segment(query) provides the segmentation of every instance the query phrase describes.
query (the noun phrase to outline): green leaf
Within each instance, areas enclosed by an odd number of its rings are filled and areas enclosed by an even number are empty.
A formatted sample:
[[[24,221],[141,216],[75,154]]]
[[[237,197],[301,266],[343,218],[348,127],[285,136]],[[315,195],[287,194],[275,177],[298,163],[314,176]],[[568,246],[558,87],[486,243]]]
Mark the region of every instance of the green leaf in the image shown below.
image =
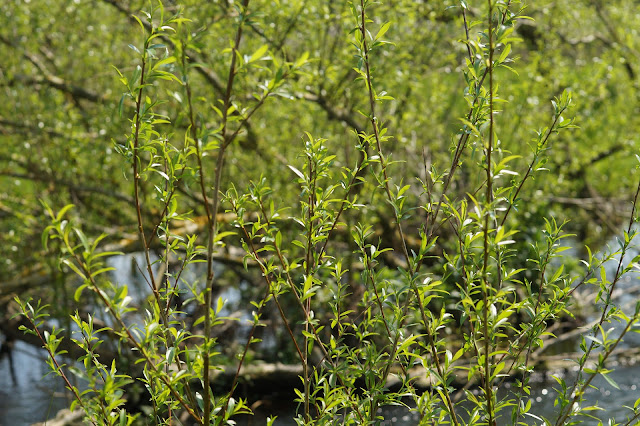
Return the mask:
[[[236,232],[230,231],[224,231],[226,232],[221,232],[217,233],[216,238],[215,236],[214,242],[216,242],[220,241],[224,238],[228,236],[231,236],[236,235]]]
[[[299,68],[306,64],[308,61],[309,55],[309,53],[310,52],[306,51],[302,53],[302,54],[296,61],[294,64],[294,68]]]
[[[610,374],[602,374],[602,376],[610,385],[616,389],[620,390],[620,388],[618,384],[608,375]]]
[[[251,63],[256,61],[262,58],[267,51],[268,49],[268,45],[264,44],[253,53],[247,62],[247,63]]]
[[[170,56],[166,58],[157,62],[154,64],[153,69],[155,69],[172,63],[176,62],[176,58],[174,56]]]
[[[389,29],[391,24],[391,22],[386,22],[388,23],[383,24],[376,35],[373,40],[376,41],[383,37]]]
[[[504,48],[498,60],[498,63],[500,63],[504,62],[511,50],[511,44],[507,44]]]
[[[63,258],[62,263],[66,265],[71,269],[79,276],[83,279],[86,279],[86,277],[84,273],[70,260],[68,259],[64,259]]]
[[[215,312],[217,313],[215,314],[219,314],[223,307],[224,307],[225,301],[222,297],[219,297],[217,300],[216,308]]]
[[[299,177],[304,180],[305,178],[304,174],[292,165],[288,165],[289,168]]]
[[[68,211],[75,206],[73,205],[75,204],[70,204],[66,205],[60,210],[56,216],[55,220],[58,222],[60,222],[66,213]]]
[[[79,303],[81,295],[83,291],[87,286],[88,285],[83,284],[78,287],[74,293],[74,300]]]
[[[134,51],[139,54],[141,54],[140,50],[134,45],[132,44],[128,44],[128,47]]]
[[[138,23],[143,31],[145,31],[145,27],[141,20],[135,15],[132,15],[132,16]]]

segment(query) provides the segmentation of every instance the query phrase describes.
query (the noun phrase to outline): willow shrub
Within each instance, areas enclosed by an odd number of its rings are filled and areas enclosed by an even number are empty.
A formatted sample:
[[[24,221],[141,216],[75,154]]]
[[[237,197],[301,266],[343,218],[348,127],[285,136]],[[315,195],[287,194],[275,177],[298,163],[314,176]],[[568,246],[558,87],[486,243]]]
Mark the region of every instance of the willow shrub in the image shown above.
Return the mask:
[[[207,103],[193,94],[190,79],[197,64],[190,62],[190,52],[199,50],[198,33],[182,15],[167,16],[161,2],[136,18],[145,39],[132,47],[138,57],[132,72],[117,71],[125,91],[119,106],[132,125],[126,143],[115,146],[129,169],[139,243],[146,261],[142,268],[151,293],[142,317],[131,322],[132,304],[126,285],[114,284],[104,260],[117,254],[100,249],[105,235],[92,239],[74,224],[71,205],[57,211],[46,205],[52,221],[43,235],[44,244],[59,249],[61,269],[73,271],[82,280],[74,295],[80,311],[89,294],[111,319],[97,327],[92,316],[73,314],[73,340],[85,353],[73,362],[71,371],[87,379],[80,390],[63,366],[62,330],[42,333],[39,327],[48,318],[46,305],[17,299],[33,328],[24,331],[38,334],[50,356],[51,369],[63,378],[90,424],[175,424],[178,418],[200,424],[233,424],[233,416],[250,411],[245,400],[233,398],[242,366],[248,363],[266,307],[275,306],[290,343],[292,355],[302,367],[296,422],[300,424],[379,424],[385,405],[408,405],[424,424],[575,424],[598,408],[584,403],[585,391],[598,374],[608,379],[607,360],[626,333],[636,326],[640,309],[630,316],[616,306],[610,296],[623,275],[635,270],[636,260],[624,259],[635,235],[637,193],[629,224],[617,252],[587,258],[580,274],[570,275],[558,260],[564,250],[562,225],[549,217],[528,259],[518,258],[518,221],[511,219],[516,210],[525,211],[530,206],[520,198],[522,189],[537,175],[544,176],[544,165],[556,134],[576,126],[567,115],[572,103],[570,91],[556,95],[548,118],[530,142],[531,152],[511,153],[501,149],[499,109],[504,97],[498,87],[502,75],[515,71],[511,54],[514,27],[524,16],[521,2],[490,1],[474,6],[483,13],[470,22],[465,1],[457,6],[465,21],[460,35],[467,57],[461,71],[467,86],[461,95],[469,106],[452,141],[449,164],[425,165],[425,178],[407,183],[393,176],[402,166],[387,152],[394,139],[384,120],[385,106],[394,99],[377,85],[376,61],[381,61],[394,26],[375,14],[374,4],[364,0],[351,2],[354,69],[367,105],[368,129],[354,135],[357,161],[350,167],[338,167],[326,140],[306,133],[298,162],[288,165],[300,192],[296,205],[279,205],[282,199],[270,186],[269,172],[245,189],[224,180],[225,156],[254,113],[304,71],[310,59],[307,54],[293,60],[278,56],[265,45],[253,52],[241,52],[245,28],[267,18],[253,14],[249,0],[236,4],[236,26],[225,51],[229,63],[224,96],[209,103],[216,124],[204,124],[193,103]],[[544,419],[532,412],[529,382],[534,366],[531,353],[541,345],[550,323],[570,314],[573,293],[584,285],[596,287],[601,315],[597,324],[583,334],[576,382],[568,383],[558,377],[555,418]],[[253,301],[249,336],[232,361],[237,372],[230,391],[221,393],[209,386],[212,371],[228,364],[212,331],[221,326],[224,301],[213,293],[220,289],[213,259],[226,242],[244,248],[244,264],[257,266],[261,273],[261,295]],[[176,234],[177,223],[190,217],[180,198],[185,189],[197,193],[206,217],[206,236]],[[118,339],[120,350],[130,350],[140,368],[119,369],[118,363],[103,364],[96,351],[108,339]],[[394,218],[390,227],[399,243],[396,247],[383,246],[365,212],[384,208]],[[132,381],[142,381],[149,395],[149,412],[133,413],[124,409]],[[163,218],[150,226],[140,191],[143,182],[152,182],[156,192],[153,206]],[[474,192],[455,194],[454,177],[462,172],[480,177]],[[164,85],[180,86],[180,111],[163,111]],[[206,262],[206,278],[188,283],[181,275],[194,262]],[[237,89],[238,77],[255,74],[262,81],[251,94]],[[190,314],[199,316],[190,328],[176,302],[178,297],[196,307]],[[619,264],[614,278],[600,272],[603,263],[618,256]],[[218,217],[223,210],[234,215],[234,228],[222,228]],[[170,128],[171,115],[187,117],[187,130]],[[416,369],[431,385],[426,389],[416,389]],[[622,331],[613,338],[604,328],[619,321]],[[633,406],[625,423],[634,423],[640,414]],[[507,392],[496,392],[510,378],[516,382]],[[409,195],[417,186],[420,197]]]

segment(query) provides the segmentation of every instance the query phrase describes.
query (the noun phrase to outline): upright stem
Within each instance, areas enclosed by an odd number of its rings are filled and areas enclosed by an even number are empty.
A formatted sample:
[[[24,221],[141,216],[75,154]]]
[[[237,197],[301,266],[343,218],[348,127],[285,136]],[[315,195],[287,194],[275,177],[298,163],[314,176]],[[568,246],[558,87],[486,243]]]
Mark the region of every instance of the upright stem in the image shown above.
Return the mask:
[[[139,191],[140,179],[139,162],[140,128],[142,121],[141,115],[142,109],[144,85],[145,85],[145,75],[147,64],[146,52],[149,44],[149,40],[145,40],[144,47],[144,53],[142,60],[138,93],[136,100],[136,108],[133,141],[133,177],[134,195],[138,228],[138,235],[145,257],[147,272],[148,272],[151,289],[158,304],[160,307],[160,297],[159,293],[152,269],[151,262],[143,225],[141,203]]]
[[[139,191],[140,183],[140,173],[139,169],[140,157],[139,153],[140,147],[140,128],[142,124],[143,98],[147,65],[147,52],[150,42],[150,38],[146,38],[144,45],[138,92],[136,99],[136,106],[133,142],[133,180],[135,204],[138,227],[138,236],[145,258],[146,268],[148,276],[148,281],[155,300],[160,318],[160,322],[164,325],[168,325],[167,312],[162,307],[159,286],[155,278],[153,271],[149,248],[155,232],[152,232],[148,242],[146,238],[143,225],[142,212],[140,195]],[[171,334],[167,332],[165,334],[167,347],[172,346]],[[171,409],[167,417],[171,418]],[[153,34],[154,30],[150,29],[150,33]]]
[[[310,279],[313,258],[312,249],[313,232],[314,232],[313,218],[315,214],[315,210],[316,200],[315,196],[316,188],[316,168],[310,156],[308,159],[308,169],[309,175],[307,223],[308,228],[307,235],[307,240],[305,269],[306,279]],[[311,309],[311,298],[307,298],[304,308],[305,310],[305,325],[303,363],[304,387],[304,412],[305,422],[310,422],[310,397],[309,350],[309,317]]]
[[[183,78],[188,104],[188,110],[190,137],[195,148],[199,173],[199,184],[208,224],[211,224],[212,217],[205,184],[205,171],[202,165],[202,158],[199,141],[197,135],[197,127],[194,116],[194,111],[192,99],[192,94],[187,65],[186,44],[183,39],[181,46],[181,63],[183,71]],[[187,385],[186,388],[188,397],[195,408],[197,406],[191,387]],[[173,292],[170,298],[168,298],[166,308],[168,312]],[[174,291],[179,282],[180,273],[175,280]]]
[[[87,414],[88,420],[92,425],[98,426],[99,422],[99,419],[94,419],[85,405],[84,401],[78,391],[78,389],[71,384],[67,376],[64,372],[61,365],[57,362],[56,355],[52,350],[50,345],[40,331],[37,324],[37,319],[27,315],[25,310],[23,309],[24,314],[37,336],[42,343],[57,371],[56,371],[64,381],[67,386],[67,389],[72,393],[78,404],[83,410]]]
[[[611,306],[611,296],[616,286],[623,274],[623,261],[626,253],[629,247],[630,242],[627,242],[622,248],[613,280],[607,292],[605,304],[602,309],[602,313],[598,322],[592,329],[593,338],[597,336],[598,331],[602,329],[602,325],[606,318]],[[578,400],[581,396],[583,392],[575,392],[579,384],[577,379],[568,395],[573,395],[572,401],[562,410],[555,425],[564,424],[564,421],[571,415],[571,408]],[[640,182],[639,180],[632,204],[632,209],[627,229],[627,236],[631,233],[633,225],[636,221],[635,215],[637,210],[640,193]],[[595,346],[595,340],[594,338],[583,356],[579,368],[579,378],[581,378],[584,366]],[[585,390],[598,372],[592,374],[585,384],[581,388]],[[628,324],[619,337],[618,342],[626,333],[630,325]],[[637,312],[633,319],[637,319]],[[604,355],[608,357],[610,352]],[[616,341],[614,348],[618,345]]]
[[[375,97],[372,80],[367,39],[365,5],[365,0],[360,0],[361,8],[359,30],[362,36],[363,63],[365,67],[367,86],[370,106],[370,121],[373,129],[376,147],[380,161],[383,177],[383,186],[389,202],[393,203],[393,196],[390,189],[386,160],[383,153],[375,106]],[[428,319],[418,290],[413,280],[411,286],[421,314],[424,325],[427,329],[427,336],[432,357],[439,377],[444,378],[445,371],[439,361],[437,348],[434,337],[430,331]],[[420,267],[420,263],[412,262],[407,246],[406,240],[399,213],[394,209],[396,224],[400,237],[404,256],[409,268],[409,276],[414,277]],[[401,334],[396,332],[390,351],[388,363],[384,371],[381,381],[385,381],[391,370],[391,363],[395,360],[397,347]],[[453,425],[458,425],[453,403],[448,392],[442,392],[443,398],[449,412]],[[403,309],[403,318],[406,314],[412,299],[408,297]],[[377,401],[372,401],[372,416],[375,412]]]
[[[237,64],[237,55],[242,35],[242,31],[249,0],[243,0],[242,15],[238,27],[233,48],[231,54],[231,61],[225,94],[222,115],[221,143],[217,157],[211,212],[209,218],[209,229],[207,247],[207,278],[205,292],[204,351],[203,361],[204,372],[203,377],[205,394],[204,399],[204,412],[203,423],[207,426],[210,422],[211,414],[210,375],[210,365],[209,352],[211,328],[211,303],[214,280],[213,259],[214,242],[218,230],[217,213],[219,206],[219,198],[222,172],[225,152],[233,138],[227,138],[228,111],[231,104],[231,97]]]
[[[428,238],[432,238],[441,225],[436,225],[437,218],[442,207],[445,202],[447,193],[454,176],[455,172],[460,164],[460,159],[468,140],[470,136],[470,132],[462,132],[457,142],[450,168],[445,179],[440,195],[440,199],[437,203],[434,211],[430,211],[425,224],[425,231]],[[469,26],[466,17],[466,9],[463,8],[463,19],[466,38],[467,42],[469,41]],[[490,67],[484,69],[484,71],[482,75],[476,83],[476,88],[482,86],[488,74]],[[466,116],[467,121],[471,121],[473,115],[473,111],[478,101],[477,93],[471,107]],[[501,25],[505,24],[511,0],[509,0],[506,5],[505,10],[500,21]],[[469,59],[473,65],[476,60],[474,56],[470,54]],[[471,54],[471,50],[467,43],[467,52]]]
[[[485,153],[486,161],[486,196],[487,210],[484,217],[484,256],[482,270],[483,312],[484,369],[484,385],[489,425],[495,425],[492,400],[493,398],[492,383],[490,369],[491,361],[490,363],[491,344],[489,334],[488,320],[489,304],[489,297],[490,285],[488,281],[488,274],[487,270],[489,259],[489,220],[493,199],[492,186],[491,159],[494,129],[493,106],[493,27],[492,23],[493,7],[492,0],[488,0],[489,8],[488,12],[489,54],[488,74],[489,78],[489,134]]]

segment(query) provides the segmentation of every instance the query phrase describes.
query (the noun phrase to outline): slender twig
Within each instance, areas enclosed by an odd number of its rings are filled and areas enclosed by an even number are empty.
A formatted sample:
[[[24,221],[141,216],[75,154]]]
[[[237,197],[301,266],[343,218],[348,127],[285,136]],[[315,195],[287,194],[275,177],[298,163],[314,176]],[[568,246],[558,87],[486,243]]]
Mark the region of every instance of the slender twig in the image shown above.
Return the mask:
[[[286,279],[299,306],[305,316],[305,322],[310,325],[314,337],[318,343],[326,361],[331,364],[334,370],[338,368],[329,356],[325,347],[318,335],[318,333],[309,316],[310,312],[306,310],[294,285],[288,270],[285,271]],[[251,254],[261,268],[268,289],[273,289],[269,272],[260,257],[251,237],[244,226],[241,227],[250,247]],[[279,302],[277,295],[273,290],[269,290],[274,299],[286,329],[300,359],[304,362],[304,356],[288,323],[286,316]],[[364,419],[361,414],[359,408],[351,399],[351,408],[357,415],[361,423],[364,423]],[[283,256],[276,245],[277,255],[283,268],[285,264]],[[270,220],[265,211],[264,205],[260,204],[261,211],[267,221],[267,225],[270,226]],[[340,384],[343,388],[347,388],[341,374],[337,374],[337,378]],[[244,356],[240,362],[234,382],[236,384]],[[232,206],[238,217],[241,217],[235,205]],[[246,354],[246,347],[252,342],[249,338],[245,347]],[[222,410],[223,414],[226,410],[226,405]],[[257,325],[258,324],[254,324],[254,329]]]
[[[141,343],[134,337],[131,331],[113,305],[106,294],[99,286],[92,271],[88,269],[84,259],[79,256],[74,247],[67,243],[67,249],[85,280],[90,284],[90,288],[96,293],[108,313],[121,329],[123,333],[122,335],[143,358],[146,366],[154,372],[167,388],[171,394],[188,413],[200,424],[204,424],[199,416],[194,412],[189,403],[187,403],[163,371],[159,370],[158,367]]]
[[[238,55],[243,26],[247,15],[247,9],[250,0],[243,0],[242,5],[242,13],[231,52],[231,62],[223,101],[222,118],[221,142],[216,163],[216,168],[213,186],[212,203],[209,219],[209,229],[207,241],[207,283],[205,287],[205,303],[204,334],[205,344],[203,350],[208,353],[204,353],[204,385],[205,389],[204,402],[204,423],[208,425],[211,417],[211,391],[209,383],[209,346],[211,330],[211,292],[213,292],[214,277],[213,262],[213,251],[214,241],[218,232],[217,212],[220,199],[220,189],[222,178],[222,169],[224,165],[224,154],[231,141],[227,136],[228,115],[231,104],[231,94],[233,90],[233,84],[235,80]]]
[[[622,268],[625,255],[629,247],[630,240],[624,244],[622,248],[613,280],[606,293],[606,300],[599,321],[592,329],[592,335],[595,337],[602,328],[602,325],[607,317],[611,306],[611,296],[617,284],[622,276]],[[576,392],[579,382],[577,379],[568,395],[574,395],[571,402],[560,412],[556,425],[562,424],[571,415],[571,408],[576,401],[581,397],[582,392]],[[636,220],[636,211],[640,194],[640,180],[639,180],[632,204],[632,209],[627,229],[625,238],[631,234],[632,228]],[[595,346],[595,340],[594,338],[581,359],[579,367],[579,377],[581,377],[586,361],[589,357]],[[585,389],[597,373],[592,373],[585,386],[580,387]],[[630,321],[618,340],[620,340],[632,324]],[[639,313],[636,313],[633,318],[635,320]],[[605,358],[610,354],[607,351]],[[618,344],[617,340],[613,348]]]
[[[204,384],[205,388],[204,403],[204,418],[205,424],[209,424],[211,413],[211,391],[209,382],[210,372],[210,357],[208,352],[210,348],[211,318],[211,303],[214,280],[213,258],[214,242],[218,229],[217,213],[219,204],[221,181],[225,152],[231,140],[227,138],[228,120],[228,113],[231,103],[231,97],[237,69],[237,60],[244,23],[246,19],[249,0],[244,0],[242,6],[242,15],[238,24],[233,48],[231,52],[231,58],[225,94],[223,100],[222,122],[221,137],[222,141],[218,151],[213,188],[211,210],[209,214],[209,226],[207,244],[207,276],[205,290],[205,306],[204,335],[205,343],[203,350],[207,353],[203,353],[204,361]]]
[[[544,258],[539,260],[542,267],[540,270],[539,275],[538,294],[536,303],[533,310],[534,323],[539,314],[539,310],[542,299],[542,295],[545,289],[545,276],[547,267],[549,264],[551,255],[553,251],[553,247],[556,243],[557,233],[556,233],[548,237],[547,248]],[[534,342],[531,335],[536,332],[536,327],[530,327],[527,334],[529,335],[525,344],[526,348],[523,372],[523,377],[520,381],[521,384],[519,392],[524,392],[524,388],[526,384],[525,378],[529,370],[528,370]],[[522,406],[518,405],[516,408],[517,412],[516,418],[520,417]]]
[[[485,148],[486,166],[486,208],[488,209],[484,214],[483,237],[483,253],[482,276],[483,316],[482,329],[483,329],[484,359],[483,379],[489,425],[495,425],[494,415],[492,382],[490,366],[491,366],[491,355],[493,344],[489,334],[488,318],[489,312],[490,294],[489,294],[491,286],[488,280],[488,267],[490,250],[489,243],[489,228],[490,210],[492,209],[493,197],[493,192],[492,188],[493,182],[491,157],[492,159],[494,127],[494,112],[493,99],[494,95],[493,68],[493,53],[494,49],[493,40],[493,4],[492,0],[488,0],[488,10],[489,60],[488,64],[489,86],[489,132],[487,145]]]
[[[319,336],[318,331],[310,317],[311,312],[307,310],[301,300],[301,296],[296,288],[292,277],[285,261],[284,255],[278,246],[274,245],[278,260],[284,271],[284,278],[290,289],[298,306],[305,317],[304,322],[310,326],[311,332],[321,351],[325,360],[329,363],[334,370],[338,370],[335,361],[329,355],[327,348]],[[262,215],[266,220],[267,227],[270,227],[272,223],[260,198],[258,201]],[[351,400],[351,407],[358,417],[362,424],[364,419],[358,406]],[[264,264],[258,255],[258,251],[252,246],[252,256],[259,261],[258,264]],[[338,374],[337,377],[342,387],[346,387],[345,382],[341,374]],[[290,336],[295,346],[298,346],[293,333],[289,332]],[[264,275],[268,285],[271,285],[267,275]],[[286,317],[283,316],[283,321],[288,324]],[[300,357],[302,352],[298,350]]]
[[[369,97],[370,119],[382,172],[383,181],[381,184],[390,203],[394,201],[391,193],[387,169],[388,165],[382,149],[378,125],[379,121],[376,115],[375,100],[370,64],[369,51],[367,41],[368,34],[366,28],[365,1],[360,0],[360,18],[359,29],[362,39],[362,57],[365,70],[365,79]],[[424,325],[428,329],[426,333],[433,361],[436,365],[439,377],[444,379],[444,370],[440,363],[434,337],[431,332],[423,303],[413,278],[411,287],[420,311]],[[410,277],[415,277],[419,264],[411,261],[399,212],[394,208],[396,224],[400,237],[404,256],[409,267]],[[394,359],[401,333],[396,333],[387,365],[380,380],[384,382],[390,373],[391,365]],[[442,392],[448,410],[452,421],[456,426],[458,423],[453,403],[448,392]],[[408,297],[403,310],[403,317],[405,317],[412,298]]]
[[[514,205],[521,190],[533,171],[533,169],[537,162],[540,150],[546,148],[549,139],[552,133],[554,132],[563,111],[565,111],[566,107],[555,113],[553,121],[541,143],[536,148],[536,152],[517,188],[513,196],[510,201],[501,221],[499,226],[503,226],[509,215]]]
[[[471,133],[462,131],[456,144],[452,161],[441,191],[439,200],[434,211],[430,209],[430,214],[425,222],[425,231],[429,238],[433,237],[439,228],[437,225],[437,219],[442,206],[445,202],[447,193],[456,171],[460,164],[460,159]],[[476,81],[475,87],[473,103],[466,116],[467,122],[472,119],[474,110],[478,101],[479,95],[479,89],[483,84],[489,72],[489,68],[485,68],[483,73],[479,80]],[[512,0],[509,0],[504,8],[505,12],[502,14],[501,25],[505,25],[508,9]],[[465,34],[468,34],[469,27],[466,19],[463,19]],[[472,56],[468,59],[473,63],[476,59]]]
[[[34,320],[30,317],[32,316],[24,314],[31,325],[31,327],[37,335],[41,342],[42,342],[45,349],[48,353],[50,358],[54,364],[56,368],[58,373],[66,383],[68,389],[73,393],[74,397],[87,415],[90,415],[88,410],[83,401],[76,387],[72,386],[69,380],[59,364],[54,354],[51,350],[47,342],[42,335]],[[91,418],[90,420],[93,425],[98,426],[99,422],[95,419]]]
[[[141,177],[139,169],[140,157],[140,128],[142,124],[142,108],[147,64],[147,52],[150,40],[148,37],[144,44],[144,48],[141,60],[141,67],[139,84],[135,107],[135,116],[133,142],[133,184],[136,214],[138,225],[138,235],[140,242],[143,245],[143,249],[150,286],[155,299],[158,306],[160,306],[160,297],[154,276],[149,250],[149,243],[146,239],[143,225],[142,208],[141,209],[142,202],[140,194],[140,181]]]

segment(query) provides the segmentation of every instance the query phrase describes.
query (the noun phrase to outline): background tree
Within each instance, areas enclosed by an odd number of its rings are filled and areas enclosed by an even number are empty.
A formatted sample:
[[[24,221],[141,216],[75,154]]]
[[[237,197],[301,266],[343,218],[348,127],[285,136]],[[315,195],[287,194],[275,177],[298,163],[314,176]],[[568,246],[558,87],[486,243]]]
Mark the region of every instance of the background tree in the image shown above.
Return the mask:
[[[408,206],[424,204],[424,185],[444,188],[451,206],[475,196],[488,180],[482,169],[483,147],[460,124],[470,107],[471,64],[482,58],[482,38],[474,38],[488,12],[484,3],[466,6],[465,2],[388,2],[376,7],[371,28],[386,28],[380,39],[394,43],[371,47],[370,74],[363,75],[354,60],[352,8],[340,2],[278,1],[233,2],[167,1],[163,12],[168,16],[178,12],[189,21],[179,19],[147,46],[160,64],[144,88],[145,98],[136,99],[139,59],[150,23],[136,18],[149,2],[116,0],[62,2],[33,0],[0,5],[0,13],[9,22],[0,33],[2,89],[6,101],[0,107],[0,231],[2,235],[2,314],[12,315],[9,303],[15,293],[42,297],[54,306],[52,315],[64,318],[77,307],[73,300],[80,283],[58,259],[59,240],[42,249],[41,238],[51,219],[45,205],[56,211],[71,203],[76,207],[67,213],[90,235],[109,234],[106,250],[141,252],[146,244],[163,259],[162,235],[196,235],[202,248],[195,257],[224,264],[223,275],[205,283],[218,293],[243,281],[252,284],[242,290],[247,301],[260,298],[264,287],[258,261],[244,271],[242,244],[251,240],[232,219],[274,218],[271,205],[254,204],[269,197],[281,218],[294,214],[278,206],[298,206],[300,200],[314,193],[315,178],[338,179],[341,168],[357,166],[357,180],[348,193],[363,207],[345,210],[329,246],[349,271],[344,277],[355,312],[354,318],[366,310],[361,305],[368,265],[353,254],[378,238],[379,262],[394,268],[408,265],[397,253],[422,250],[419,231],[430,211],[405,212],[406,237],[394,226],[400,219],[375,177],[380,166],[371,134],[371,102],[362,80],[377,90],[376,113],[392,140],[385,143],[385,156],[396,163],[393,181]],[[549,102],[569,87],[580,105],[576,117],[582,128],[556,135],[544,146],[546,170],[518,191],[519,205],[509,216],[509,225],[521,230],[514,263],[536,255],[530,243],[544,241],[544,219],[572,217],[566,229],[595,245],[620,227],[635,189],[634,167],[637,97],[637,20],[631,0],[616,3],[539,1],[525,9],[534,20],[513,21],[513,33],[502,42],[511,46],[495,75],[508,97],[496,100],[498,137],[492,147],[503,159],[517,153],[508,167],[525,177],[536,129],[560,117]],[[437,226],[434,257],[424,260],[424,268],[444,268],[459,242],[455,228]],[[295,344],[284,331],[276,332],[280,353],[249,352],[252,357],[297,359]],[[135,143],[144,113],[149,113],[150,148],[138,152]],[[285,220],[276,227],[285,241],[295,240],[301,231],[293,220]],[[272,303],[263,313],[275,330],[285,321]],[[508,29],[520,6],[510,1],[500,25]],[[252,187],[254,200],[245,207],[230,195]],[[308,321],[302,309],[286,312],[291,323]],[[450,164],[449,179],[438,182],[431,170],[445,171]],[[534,282],[544,271],[530,270],[521,275]],[[354,240],[358,223],[373,227]],[[220,234],[227,246],[217,249],[212,241]],[[225,354],[232,358],[239,348],[231,344]],[[170,232],[166,223],[167,211],[174,213]],[[262,242],[266,246],[278,239],[275,232]],[[138,157],[145,174],[132,169]],[[447,300],[426,306],[436,312]],[[180,267],[167,260],[165,273]],[[2,332],[15,333],[13,321]],[[97,299],[86,298],[87,312]],[[295,304],[292,293],[281,297]],[[397,275],[381,276],[393,282]],[[175,156],[165,155],[172,145]],[[313,144],[321,136],[322,148]]]

